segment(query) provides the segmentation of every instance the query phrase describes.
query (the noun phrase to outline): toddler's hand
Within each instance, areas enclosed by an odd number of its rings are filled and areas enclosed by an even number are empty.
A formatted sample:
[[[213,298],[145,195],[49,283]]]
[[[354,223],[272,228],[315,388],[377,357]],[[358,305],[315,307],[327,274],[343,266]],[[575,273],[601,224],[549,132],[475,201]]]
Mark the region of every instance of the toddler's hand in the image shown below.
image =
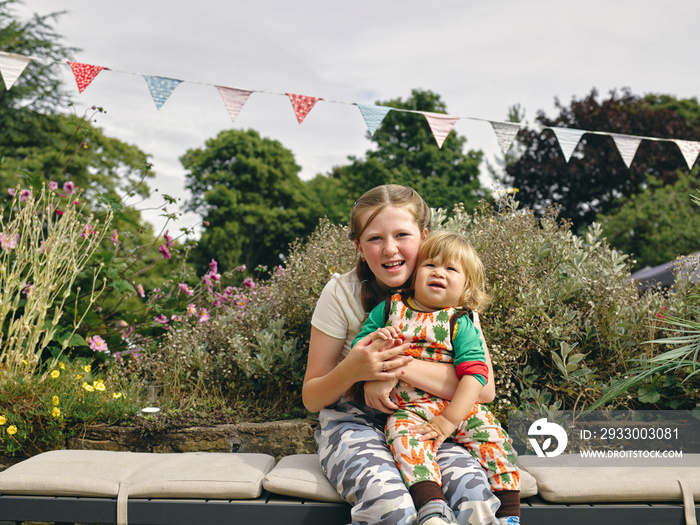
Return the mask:
[[[399,339],[403,339],[403,336],[399,329],[393,326],[389,326],[378,329],[373,333],[372,340],[375,341],[380,339],[386,341]]]
[[[453,433],[456,428],[457,427],[443,416],[440,415],[435,417],[430,421],[422,424],[409,427],[409,431],[417,434],[420,441],[424,441],[433,439],[435,442],[434,450],[437,451],[444,441]]]

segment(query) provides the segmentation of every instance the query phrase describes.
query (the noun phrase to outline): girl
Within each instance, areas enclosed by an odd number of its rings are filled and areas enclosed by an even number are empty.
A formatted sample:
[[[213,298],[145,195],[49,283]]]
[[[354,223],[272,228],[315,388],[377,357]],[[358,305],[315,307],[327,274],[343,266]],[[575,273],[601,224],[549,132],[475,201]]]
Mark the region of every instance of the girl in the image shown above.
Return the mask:
[[[515,466],[516,455],[511,441],[490,412],[475,403],[488,375],[482,336],[467,315],[468,311],[482,310],[490,300],[486,293],[483,264],[465,237],[455,233],[439,232],[430,235],[419,248],[415,271],[409,292],[395,293],[371,311],[355,341],[371,334],[372,340],[409,340],[412,344],[407,354],[426,361],[454,363],[460,382],[452,401],[447,401],[399,380],[392,392],[391,397],[400,408],[389,417],[386,427],[386,437],[418,511],[419,525],[440,525],[456,523],[441,488],[441,472],[433,457],[447,438],[464,445],[479,459],[488,476],[492,489],[501,502],[497,515],[501,524],[516,525],[520,522],[519,474]]]
[[[399,407],[388,397],[399,376],[407,383],[448,399],[454,394],[458,381],[453,365],[415,360],[403,354],[407,346],[366,339],[349,349],[368,312],[386,296],[389,290],[404,286],[413,272],[419,247],[430,227],[430,210],[414,189],[388,184],[368,191],[355,204],[351,213],[350,236],[361,255],[356,269],[343,275],[334,275],[321,294],[313,316],[307,368],[303,390],[303,401],[308,410],[320,413],[316,438],[322,467],[343,498],[352,505],[353,524],[415,525],[416,510],[387,445],[383,433],[387,416]],[[460,524],[498,524],[492,510],[499,502],[489,490],[483,468],[459,445],[447,443],[441,448],[438,459],[443,475],[443,490]],[[365,403],[340,398],[356,383],[365,381]],[[489,382],[480,395],[479,402],[490,402],[495,395],[488,354]]]

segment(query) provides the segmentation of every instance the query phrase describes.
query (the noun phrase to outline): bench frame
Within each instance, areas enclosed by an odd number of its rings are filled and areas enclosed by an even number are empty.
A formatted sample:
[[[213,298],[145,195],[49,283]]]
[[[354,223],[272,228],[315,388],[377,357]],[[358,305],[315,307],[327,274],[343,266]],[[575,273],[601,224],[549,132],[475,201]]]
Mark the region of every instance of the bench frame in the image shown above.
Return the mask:
[[[208,523],[214,525],[228,525],[242,523],[284,523],[288,525],[306,525],[320,523],[327,525],[344,525],[350,523],[350,506],[344,503],[327,503],[282,496],[264,491],[259,498],[248,500],[158,499],[128,499],[128,523],[135,525],[189,525],[193,523]],[[552,525],[564,522],[571,525],[615,525],[624,524],[647,525],[681,525],[685,524],[683,504],[677,502],[648,504],[642,503],[562,504],[549,503],[535,496],[521,501],[522,522],[526,524]],[[57,525],[81,523],[98,523],[115,524],[117,517],[117,498],[68,497],[62,496],[28,496],[2,494],[0,498],[0,523],[14,523],[18,525],[23,521],[53,522]],[[695,505],[696,511],[700,510],[700,505]]]

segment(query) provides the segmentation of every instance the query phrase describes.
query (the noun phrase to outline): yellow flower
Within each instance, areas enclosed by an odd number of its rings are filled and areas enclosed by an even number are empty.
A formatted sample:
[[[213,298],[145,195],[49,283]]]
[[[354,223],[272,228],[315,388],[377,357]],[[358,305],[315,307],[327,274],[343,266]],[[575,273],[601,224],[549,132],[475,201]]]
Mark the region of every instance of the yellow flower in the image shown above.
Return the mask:
[[[59,365],[59,367],[61,370],[65,370],[65,364],[62,362],[60,362]]]
[[[82,379],[83,375],[81,374],[77,374],[76,378],[79,380],[80,379]]]
[[[90,392],[94,391],[94,387],[88,383],[87,382],[83,382],[82,386],[85,390]]]
[[[102,380],[100,380],[93,382],[93,384],[94,388],[99,391],[105,391],[106,388]]]
[[[52,402],[54,406],[58,406],[59,404],[59,400],[58,396],[54,395],[52,399]]]
[[[117,399],[121,398],[123,394],[120,392],[114,392],[113,394],[113,398]]]
[[[14,425],[10,425],[7,429],[7,434],[9,435],[13,435],[17,433],[17,427]]]
[[[6,423],[6,417],[4,415],[0,415],[0,425],[5,425]]]
[[[61,411],[58,407],[54,407],[52,411],[52,416],[55,418],[59,418],[61,415]]]
[[[60,375],[60,371],[58,370],[53,370],[50,375],[51,377],[55,379],[59,377]]]
[[[85,365],[83,368],[86,373],[90,373],[91,371],[91,366],[89,365]]]
[[[28,361],[26,359],[22,359],[22,364],[27,365],[28,365]]]

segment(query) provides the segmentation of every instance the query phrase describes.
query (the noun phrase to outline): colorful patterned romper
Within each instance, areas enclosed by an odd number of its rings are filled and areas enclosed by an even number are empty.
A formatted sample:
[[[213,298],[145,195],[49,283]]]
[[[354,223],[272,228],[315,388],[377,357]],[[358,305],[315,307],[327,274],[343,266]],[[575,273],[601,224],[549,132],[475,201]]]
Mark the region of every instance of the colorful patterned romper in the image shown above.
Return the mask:
[[[429,313],[412,310],[406,296],[395,294],[371,311],[355,341],[382,327],[392,325],[400,328],[406,339],[415,343],[406,353],[418,359],[441,362],[454,362],[459,376],[474,375],[484,383],[488,374],[483,347],[478,329],[473,324],[464,310],[457,308],[449,308]],[[429,421],[445,409],[450,402],[400,381],[391,393],[391,399],[401,408],[389,417],[385,431],[388,443],[407,486],[424,481],[433,481],[442,486],[440,470],[435,459],[434,440],[418,441],[407,428]],[[493,415],[486,407],[477,403],[451,436],[453,441],[463,444],[485,469],[492,491],[520,490],[519,473],[515,466],[516,454],[512,446],[512,442]]]

